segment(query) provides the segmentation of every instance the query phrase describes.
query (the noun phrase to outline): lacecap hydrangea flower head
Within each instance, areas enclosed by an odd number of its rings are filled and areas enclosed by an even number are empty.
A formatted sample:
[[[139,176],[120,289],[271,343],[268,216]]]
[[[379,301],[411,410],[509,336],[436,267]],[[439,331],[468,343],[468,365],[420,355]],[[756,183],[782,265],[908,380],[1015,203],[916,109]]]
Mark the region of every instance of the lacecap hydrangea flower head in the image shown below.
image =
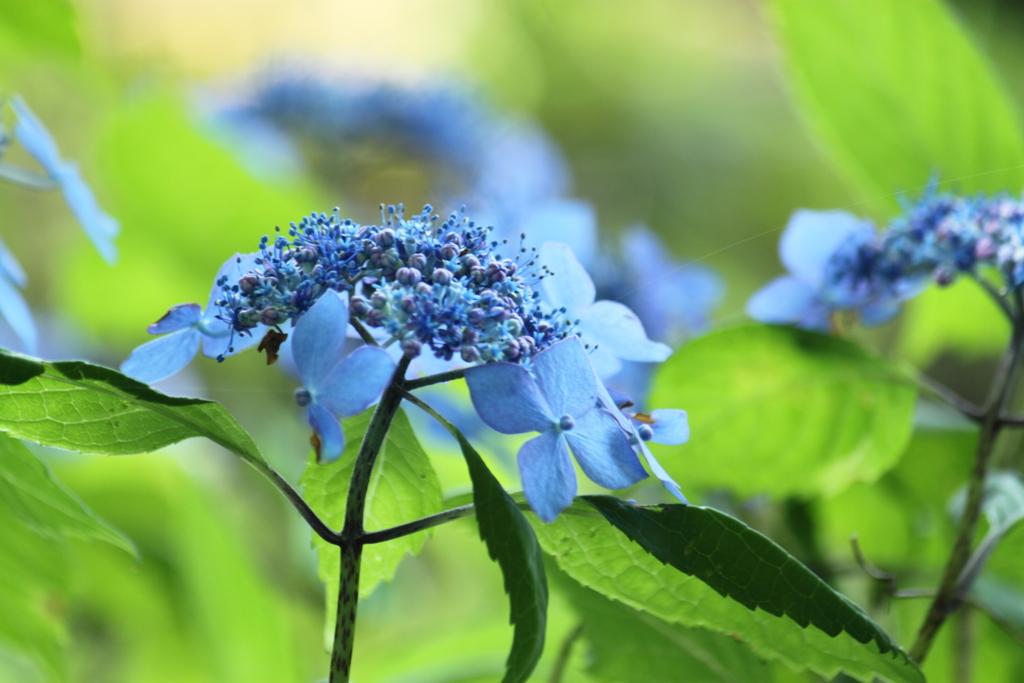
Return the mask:
[[[559,275],[538,262],[535,250],[491,239],[491,229],[474,223],[460,212],[441,220],[428,205],[421,214],[406,218],[401,206],[383,208],[381,225],[361,225],[333,214],[313,214],[273,239],[264,237],[257,254],[233,257],[221,271],[205,313],[195,305],[176,306],[168,316],[177,319],[183,309],[192,313],[179,332],[192,355],[212,326],[196,323],[216,309],[215,344],[230,354],[265,333],[270,341],[290,332],[295,363],[303,385],[296,393],[296,403],[306,408],[321,461],[339,457],[345,442],[337,420],[361,411],[374,402],[401,367],[383,349],[397,349],[407,361],[425,354],[464,366],[473,403],[484,422],[501,433],[540,432],[519,451],[518,461],[527,500],[543,520],[550,521],[570,503],[577,489],[569,449],[588,477],[604,487],[625,488],[647,477],[640,456],[677,496],[678,486],[653,459],[631,421],[622,414],[595,373],[587,346],[576,333],[577,321],[543,301],[537,285]],[[358,338],[367,344],[348,352]]]

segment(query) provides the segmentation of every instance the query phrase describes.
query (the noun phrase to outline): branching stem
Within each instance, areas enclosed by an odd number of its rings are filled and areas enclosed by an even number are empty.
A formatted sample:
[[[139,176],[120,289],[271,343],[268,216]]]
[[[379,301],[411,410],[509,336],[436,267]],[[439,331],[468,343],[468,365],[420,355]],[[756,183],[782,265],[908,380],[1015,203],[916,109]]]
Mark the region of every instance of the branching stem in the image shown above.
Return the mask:
[[[1001,418],[1020,363],[1022,344],[1021,325],[1015,321],[1012,338],[994,378],[991,390],[985,406],[973,465],[968,482],[967,497],[963,513],[959,522],[955,542],[943,572],[942,579],[910,653],[910,657],[919,663],[924,660],[936,635],[947,618],[961,603],[956,597],[959,586],[958,582],[970,557],[972,545],[983,499],[984,485],[995,441],[1004,423]]]
[[[404,385],[405,389],[412,390],[435,384],[442,383],[463,378],[465,375],[465,369],[457,369],[406,381]]]

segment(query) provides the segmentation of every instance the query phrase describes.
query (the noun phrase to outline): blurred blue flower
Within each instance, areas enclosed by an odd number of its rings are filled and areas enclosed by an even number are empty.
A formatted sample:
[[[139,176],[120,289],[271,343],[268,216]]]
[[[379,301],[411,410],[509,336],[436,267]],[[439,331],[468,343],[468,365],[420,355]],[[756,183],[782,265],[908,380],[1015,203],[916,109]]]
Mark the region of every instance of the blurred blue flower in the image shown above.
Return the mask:
[[[255,334],[241,335],[234,333],[231,325],[217,318],[218,304],[224,294],[222,285],[226,281],[235,282],[255,266],[256,254],[235,254],[223,264],[217,274],[205,309],[194,303],[180,304],[171,308],[162,318],[148,327],[148,333],[156,335],[166,335],[137,347],[121,365],[121,372],[142,382],[152,383],[168,377],[183,369],[195,356],[201,345],[205,357],[218,358],[239,352],[259,342],[261,329],[254,328]]]
[[[113,241],[119,232],[119,223],[99,207],[92,192],[82,178],[76,164],[62,159],[56,144],[44,126],[29,108],[22,98],[16,96],[10,101],[17,118],[13,134],[20,144],[40,165],[49,177],[61,189],[66,202],[82,228],[102,257],[112,265],[117,259],[117,251]]]
[[[883,325],[899,312],[902,300],[910,293],[910,288],[903,289],[900,280],[886,277],[886,272],[880,265],[884,259],[880,240],[871,221],[859,218],[845,211],[824,211],[798,210],[791,217],[780,240],[779,249],[780,259],[790,273],[774,280],[753,295],[747,304],[747,313],[759,322],[795,325],[806,329],[827,332],[831,330],[833,313],[840,311],[856,311],[865,326]]]
[[[550,272],[538,285],[542,300],[554,311],[561,311],[568,321],[577,321],[575,330],[590,352],[590,359],[599,376],[608,377],[621,370],[621,360],[648,362],[664,362],[671,354],[671,349],[663,343],[650,341],[638,317],[624,304],[608,300],[596,301],[595,285],[568,245],[550,242],[543,245],[538,259]]]
[[[551,346],[533,358],[529,370],[520,365],[498,362],[470,368],[465,374],[474,406],[483,421],[502,434],[541,433],[520,447],[518,463],[526,499],[541,519],[550,523],[571,503],[577,489],[576,477],[569,455],[570,447],[585,474],[598,485],[611,489],[626,488],[647,477],[626,434],[610,411],[599,408],[599,381],[578,338],[570,337]]]
[[[9,325],[20,341],[25,352],[35,354],[37,346],[37,330],[26,302],[18,290],[26,286],[27,278],[20,264],[1,239],[0,241],[0,315]]]
[[[676,347],[688,338],[705,331],[709,325],[711,312],[722,303],[725,289],[722,279],[714,270],[699,264],[681,264],[668,257],[668,248],[647,226],[633,226],[622,235],[620,251],[624,281],[619,287],[624,290],[620,298],[638,315],[650,337]]]
[[[307,418],[317,437],[313,442],[319,462],[331,462],[340,457],[346,443],[338,419],[358,414],[370,406],[380,395],[392,379],[395,369],[395,362],[379,347],[361,346],[346,357],[344,353],[349,317],[347,296],[332,291],[325,294],[298,320],[293,333],[292,353],[303,387],[296,391],[296,402],[307,409]]]

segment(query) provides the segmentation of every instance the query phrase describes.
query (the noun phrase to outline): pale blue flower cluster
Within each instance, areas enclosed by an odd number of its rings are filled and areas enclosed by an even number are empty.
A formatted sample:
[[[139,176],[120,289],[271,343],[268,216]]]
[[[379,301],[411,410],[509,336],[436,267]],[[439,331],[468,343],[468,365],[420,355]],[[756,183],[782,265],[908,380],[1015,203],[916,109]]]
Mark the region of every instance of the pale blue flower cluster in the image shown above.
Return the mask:
[[[748,301],[747,312],[761,322],[789,324],[820,331],[831,331],[837,312],[852,312],[867,327],[889,322],[899,311],[904,301],[919,294],[931,282],[945,287],[963,275],[984,280],[986,269],[999,274],[1006,292],[1024,286],[1024,201],[1005,194],[961,196],[936,191],[934,184],[917,201],[904,200],[904,211],[879,233],[872,222],[843,211],[796,211],[787,225],[779,244],[780,257],[789,273],[769,283]]]
[[[14,96],[9,101],[15,116],[15,125],[10,135],[0,122],[0,179],[37,190],[59,189],[77,221],[103,258],[112,265],[116,260],[117,252],[113,241],[120,229],[117,221],[100,208],[92,192],[81,177],[77,164],[63,159],[51,135],[20,96]],[[20,292],[28,284],[25,272],[5,244],[0,239],[0,314],[17,336],[26,351],[35,352],[38,334],[28,306]],[[41,167],[42,173],[12,165],[2,160],[5,152],[16,141]]]

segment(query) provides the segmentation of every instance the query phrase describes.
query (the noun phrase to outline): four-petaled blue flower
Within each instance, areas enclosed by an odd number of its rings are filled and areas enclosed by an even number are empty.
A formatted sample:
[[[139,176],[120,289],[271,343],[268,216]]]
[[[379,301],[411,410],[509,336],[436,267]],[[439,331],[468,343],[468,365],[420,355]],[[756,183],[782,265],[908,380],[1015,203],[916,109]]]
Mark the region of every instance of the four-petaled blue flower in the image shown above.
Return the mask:
[[[662,362],[672,354],[671,347],[649,339],[639,318],[626,305],[608,300],[596,301],[596,288],[591,278],[567,245],[549,242],[542,246],[538,260],[554,274],[544,277],[538,286],[543,301],[553,310],[563,310],[566,320],[579,321],[576,330],[584,343],[591,347],[590,359],[599,376],[608,377],[616,373],[622,367],[621,360],[648,362]]]
[[[156,335],[167,335],[137,347],[121,366],[121,371],[132,378],[148,383],[159,381],[177,373],[192,361],[202,344],[203,355],[212,358],[224,357],[243,350],[258,342],[262,336],[259,327],[250,335],[233,334],[231,325],[216,317],[218,309],[217,303],[223,292],[220,282],[225,278],[228,287],[236,284],[240,277],[255,267],[256,254],[236,254],[223,264],[217,274],[205,310],[195,303],[180,304],[172,308],[159,320],[149,326],[148,333]]]
[[[292,335],[292,350],[297,370],[303,385],[295,394],[296,402],[307,409],[307,418],[317,437],[314,441],[319,462],[332,462],[340,456],[344,448],[344,435],[339,424],[339,418],[355,415],[365,410],[377,399],[389,383],[395,371],[395,362],[379,347],[363,346],[346,356],[344,352],[349,318],[347,295],[328,290],[299,320]]]
[[[611,489],[626,488],[647,477],[626,433],[612,413],[599,407],[600,398],[599,382],[578,337],[570,337],[547,348],[532,359],[530,370],[511,363],[497,362],[471,368],[465,373],[474,406],[483,421],[498,432],[506,434],[541,432],[539,436],[525,443],[518,453],[518,464],[526,499],[541,519],[549,523],[571,503],[577,489],[576,477],[569,454],[570,448],[586,475],[598,485]]]
[[[82,228],[104,260],[111,264],[117,261],[117,251],[113,241],[119,232],[119,222],[100,208],[92,192],[81,176],[76,163],[63,160],[57,146],[50,134],[21,97],[16,96],[10,101],[17,118],[13,133],[21,145],[40,165],[61,190],[66,202]]]
[[[779,242],[780,259],[790,273],[774,280],[753,295],[747,304],[747,313],[758,321],[777,324],[791,324],[807,329],[825,332],[831,331],[833,312],[852,309],[858,312],[861,323],[867,326],[881,325],[893,318],[899,311],[902,298],[896,283],[886,281],[877,268],[849,268],[849,264],[868,264],[881,258],[880,244],[872,222],[840,210],[828,211],[797,210],[791,217]]]

